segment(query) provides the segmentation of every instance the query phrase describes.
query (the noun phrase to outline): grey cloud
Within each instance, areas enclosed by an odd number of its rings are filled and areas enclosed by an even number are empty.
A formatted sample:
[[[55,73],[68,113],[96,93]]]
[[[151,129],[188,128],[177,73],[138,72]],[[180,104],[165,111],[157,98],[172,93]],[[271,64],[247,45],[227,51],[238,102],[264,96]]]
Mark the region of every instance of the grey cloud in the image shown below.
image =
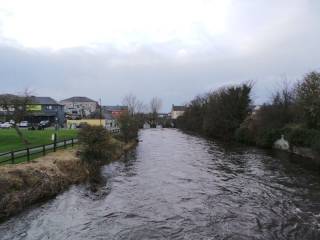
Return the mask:
[[[90,48],[75,48],[53,51],[46,49],[26,49],[16,45],[10,46],[7,41],[0,46],[0,70],[1,92],[15,92],[20,91],[27,87],[33,90],[38,95],[48,95],[58,99],[76,95],[83,95],[96,99],[102,98],[104,104],[119,104],[125,94],[132,93],[138,96],[142,101],[147,102],[154,96],[162,97],[164,104],[164,110],[168,111],[172,103],[178,104],[185,103],[196,95],[225,84],[238,83],[253,79],[256,83],[254,95],[256,101],[260,103],[267,100],[271,92],[284,75],[293,80],[300,78],[307,72],[313,70],[320,70],[320,50],[319,46],[320,34],[320,5],[315,1],[309,1],[298,17],[277,23],[276,19],[270,19],[272,8],[267,8],[263,16],[259,17],[255,15],[259,21],[250,25],[239,27],[243,32],[247,32],[252,40],[250,45],[243,49],[241,45],[243,36],[239,36],[239,42],[236,36],[218,36],[214,38],[204,35],[204,46],[195,49],[178,42],[172,42],[136,47],[126,52],[116,49],[109,45],[101,45]],[[247,1],[243,14],[256,10],[258,4]],[[177,55],[181,48],[186,54],[180,57]],[[272,27],[267,23],[268,18],[272,23]],[[244,23],[249,24],[250,16]],[[259,5],[260,9],[268,5]]]

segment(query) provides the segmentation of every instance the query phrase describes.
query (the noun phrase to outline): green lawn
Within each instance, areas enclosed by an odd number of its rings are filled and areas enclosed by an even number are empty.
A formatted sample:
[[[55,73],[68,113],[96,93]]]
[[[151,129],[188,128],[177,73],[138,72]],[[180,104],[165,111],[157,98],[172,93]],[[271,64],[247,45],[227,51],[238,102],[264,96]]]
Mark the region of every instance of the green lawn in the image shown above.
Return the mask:
[[[14,129],[0,129],[0,153],[9,151],[14,150],[22,149],[26,147],[22,142]],[[26,130],[22,130],[22,131],[24,135],[29,141],[31,143],[29,147],[46,144],[52,143],[51,138],[52,135],[55,131],[52,129],[48,130],[36,130],[32,131]],[[58,131],[57,132],[58,141],[66,139],[68,139],[76,137],[77,135],[78,130],[62,129]]]

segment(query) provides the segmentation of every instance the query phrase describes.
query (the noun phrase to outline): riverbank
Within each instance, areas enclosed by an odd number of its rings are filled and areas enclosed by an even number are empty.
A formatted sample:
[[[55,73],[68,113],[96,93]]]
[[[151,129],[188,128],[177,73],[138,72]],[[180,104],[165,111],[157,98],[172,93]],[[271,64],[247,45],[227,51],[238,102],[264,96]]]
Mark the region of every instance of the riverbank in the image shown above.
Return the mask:
[[[0,166],[0,220],[5,219],[21,211],[27,207],[33,204],[44,200],[49,199],[68,188],[71,184],[78,184],[86,181],[89,176],[89,168],[77,155],[77,148],[74,149],[62,150],[37,159],[28,163]],[[115,152],[112,157],[113,161],[119,158],[123,154],[136,146],[137,142],[136,141],[132,141],[126,144],[120,144],[118,149]]]
[[[300,162],[300,164],[307,163],[308,167],[312,166],[317,169],[320,169],[320,153],[310,148],[304,147],[299,147],[294,145],[289,142],[287,142],[290,147],[288,149],[284,149],[277,147],[276,148],[274,143],[273,145],[267,147],[263,146],[259,146],[255,144],[249,142],[237,141],[237,139],[228,141],[228,142],[224,141],[220,139],[216,139],[208,136],[202,133],[202,134],[194,131],[181,129],[177,128],[181,131],[189,135],[204,138],[208,140],[217,141],[224,144],[230,145],[239,145],[245,147],[255,147],[259,149],[274,150],[280,151],[297,157],[301,160],[305,160]]]

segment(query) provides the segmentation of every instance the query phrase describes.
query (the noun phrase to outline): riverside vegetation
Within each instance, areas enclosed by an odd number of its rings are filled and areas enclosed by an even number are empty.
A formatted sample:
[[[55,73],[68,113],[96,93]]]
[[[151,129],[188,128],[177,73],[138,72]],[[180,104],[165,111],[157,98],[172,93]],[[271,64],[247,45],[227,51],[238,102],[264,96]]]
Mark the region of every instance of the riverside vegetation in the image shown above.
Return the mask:
[[[71,185],[83,182],[87,180],[96,180],[95,176],[99,171],[101,165],[107,163],[112,160],[118,159],[122,154],[135,146],[137,142],[135,138],[138,130],[135,126],[133,118],[126,116],[126,122],[129,127],[130,131],[123,131],[124,126],[120,126],[121,132],[119,136],[113,137],[101,126],[86,126],[80,130],[78,135],[79,141],[79,145],[73,149],[62,150],[34,160],[29,163],[24,163],[12,165],[6,165],[0,166],[0,220],[8,217],[18,212],[35,203],[52,197],[66,189]],[[122,139],[128,140],[124,143]]]
[[[273,94],[270,102],[264,104],[258,109],[253,109],[251,95],[252,83],[246,83],[239,86],[228,86],[195,98],[187,105],[187,109],[184,115],[177,120],[177,126],[182,129],[199,133],[211,137],[228,141],[235,140],[242,143],[251,144],[262,147],[271,148],[276,140],[283,136],[290,142],[291,146],[309,148],[318,154],[320,153],[320,72],[311,72],[305,75],[303,79],[291,85],[285,81],[282,87]]]

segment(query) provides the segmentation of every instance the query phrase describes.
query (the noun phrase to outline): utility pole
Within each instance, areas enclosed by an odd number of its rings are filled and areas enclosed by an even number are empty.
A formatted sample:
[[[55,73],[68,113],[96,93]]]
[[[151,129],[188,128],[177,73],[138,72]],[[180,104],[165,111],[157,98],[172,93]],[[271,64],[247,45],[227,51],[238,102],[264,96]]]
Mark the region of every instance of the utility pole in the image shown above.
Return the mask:
[[[100,126],[102,126],[102,109],[101,98],[99,99],[100,103]]]

